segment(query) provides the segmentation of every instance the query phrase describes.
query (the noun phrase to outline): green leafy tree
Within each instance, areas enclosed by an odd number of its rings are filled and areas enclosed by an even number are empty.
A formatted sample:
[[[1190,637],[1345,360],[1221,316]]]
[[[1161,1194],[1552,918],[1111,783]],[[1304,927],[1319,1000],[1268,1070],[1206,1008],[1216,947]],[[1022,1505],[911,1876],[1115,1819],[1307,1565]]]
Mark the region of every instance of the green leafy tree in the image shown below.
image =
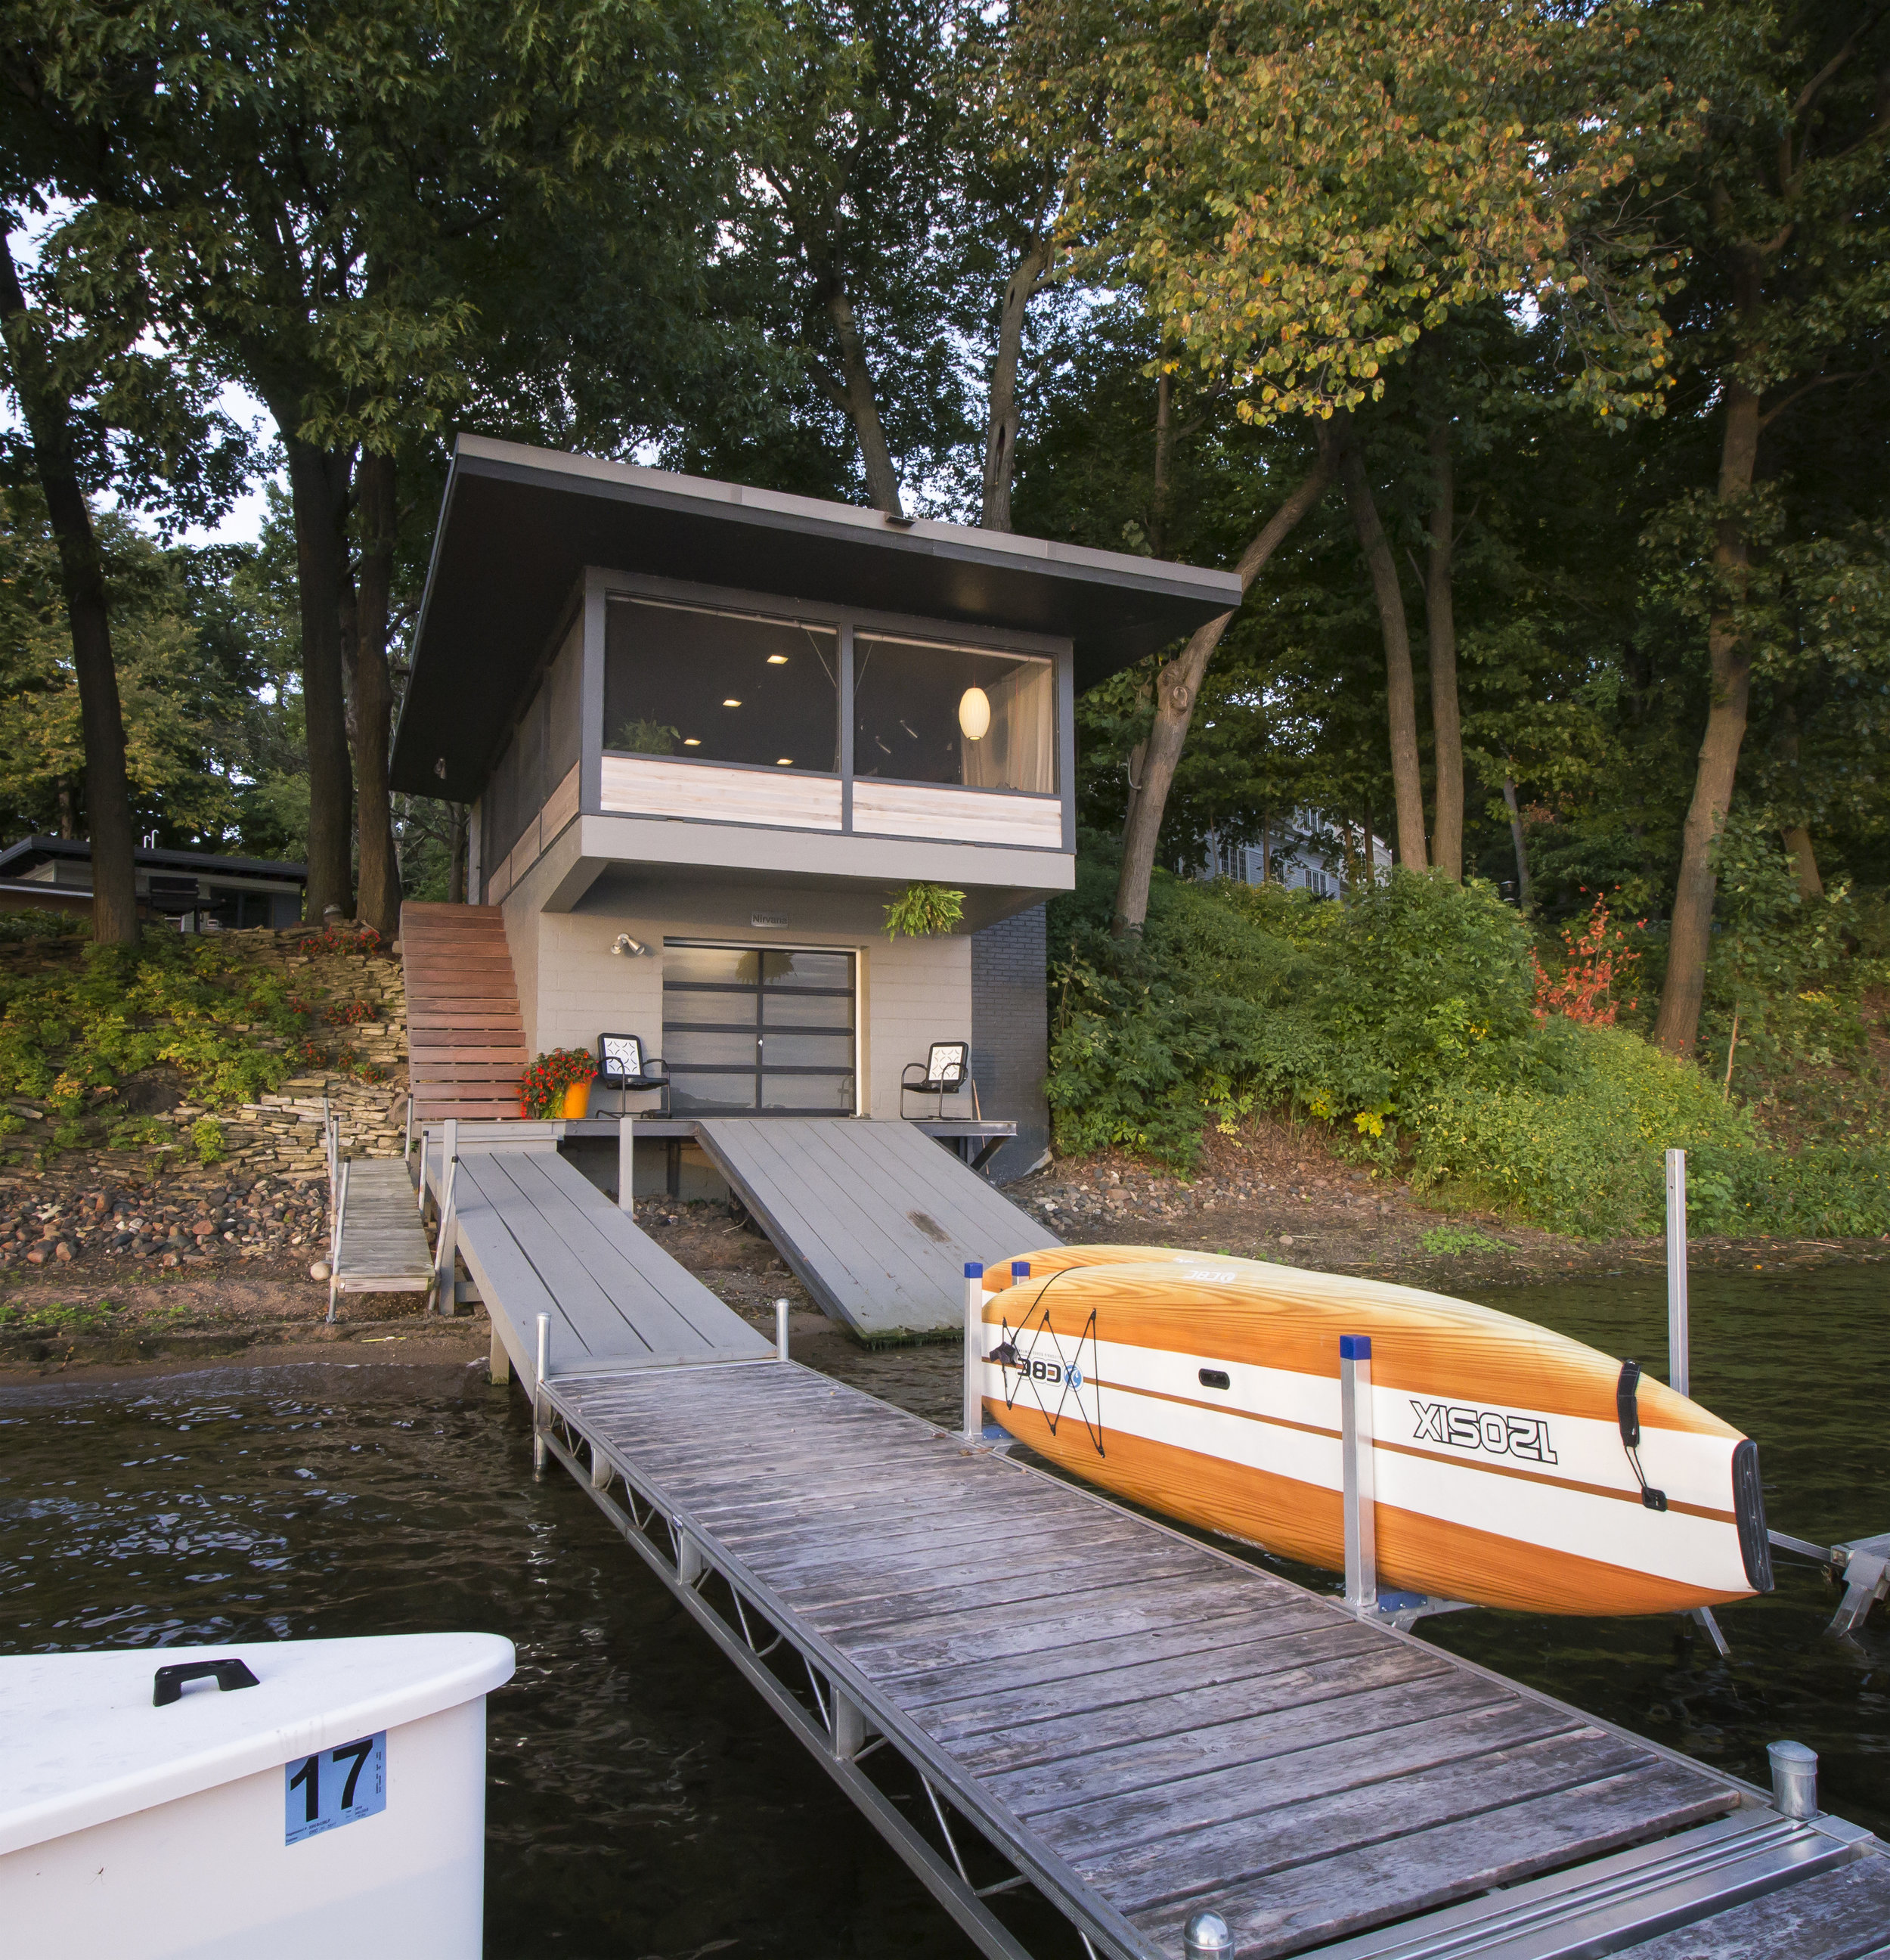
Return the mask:
[[[1612,27],[1533,6],[1496,11],[1465,0],[1391,5],[1349,0],[1236,0],[1198,13],[1099,11],[1071,87],[1107,90],[1107,140],[1078,152],[1069,220],[1091,265],[1141,288],[1163,327],[1164,363],[1225,377],[1244,415],[1265,425],[1310,417],[1319,430],[1319,453],[1237,561],[1244,589],[1343,469],[1384,619],[1400,859],[1426,861],[1414,696],[1395,568],[1338,418],[1382,394],[1388,371],[1453,312],[1497,295],[1527,295],[1587,349],[1576,384],[1583,398],[1614,414],[1649,405],[1660,388],[1661,323],[1640,304],[1655,288],[1656,262],[1609,228],[1602,202],[1630,170],[1629,126],[1659,105],[1658,89],[1630,99],[1574,85],[1602,69],[1590,43],[1612,45]],[[1139,927],[1164,799],[1224,619],[1201,630],[1162,673],[1144,772],[1124,850],[1117,930]]]
[[[1649,221],[1688,262],[1687,288],[1673,307],[1679,361],[1719,434],[1711,479],[1678,497],[1653,532],[1672,595],[1701,628],[1711,691],[1681,843],[1668,960],[1654,1039],[1677,1055],[1691,1051],[1704,994],[1716,888],[1713,850],[1730,810],[1754,689],[1780,643],[1775,609],[1781,587],[1775,548],[1787,535],[1796,487],[1777,473],[1781,447],[1834,391],[1853,390],[1848,414],[1883,398],[1869,385],[1882,371],[1890,276],[1890,13],[1870,0],[1844,0],[1809,10],[1761,0],[1702,0],[1650,8],[1647,59],[1664,65],[1696,107],[1701,134],[1679,182],[1644,186]]]

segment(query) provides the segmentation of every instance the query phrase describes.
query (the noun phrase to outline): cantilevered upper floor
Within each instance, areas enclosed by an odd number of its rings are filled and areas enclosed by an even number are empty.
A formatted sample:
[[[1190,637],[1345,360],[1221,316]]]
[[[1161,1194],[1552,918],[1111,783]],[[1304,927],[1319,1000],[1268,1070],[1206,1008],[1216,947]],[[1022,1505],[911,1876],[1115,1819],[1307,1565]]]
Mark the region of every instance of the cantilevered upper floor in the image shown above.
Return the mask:
[[[567,910],[606,869],[634,864],[648,874],[848,883],[929,880],[965,889],[968,924],[1070,885],[1073,874],[1073,695],[1240,603],[1234,574],[1085,549],[462,436],[452,463],[394,754],[393,786],[477,806],[476,900],[500,903],[535,871],[534,905]]]

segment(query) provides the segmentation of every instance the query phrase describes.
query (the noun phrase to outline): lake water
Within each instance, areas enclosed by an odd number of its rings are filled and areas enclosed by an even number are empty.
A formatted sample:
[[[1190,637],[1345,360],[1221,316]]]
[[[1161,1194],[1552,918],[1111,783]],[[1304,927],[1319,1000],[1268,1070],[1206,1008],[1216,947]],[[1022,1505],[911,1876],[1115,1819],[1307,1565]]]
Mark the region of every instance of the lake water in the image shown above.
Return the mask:
[[[0,1652],[475,1628],[506,1634],[519,1648],[519,1675],[491,1702],[488,1950],[656,1960],[730,1955],[964,1956],[970,1946],[561,1472],[533,1484],[523,1403],[474,1373],[329,1367],[230,1370],[105,1389],[78,1384],[0,1389]],[[1819,1749],[1826,1807],[1890,1833],[1890,1608],[1879,1608],[1855,1643],[1822,1636],[1837,1596],[1812,1567],[1781,1559],[1774,1596],[1723,1613],[1730,1661],[1680,1620],[1577,1621],[1470,1612],[1425,1622],[1425,1637],[1677,1748],[1763,1783],[1765,1743],[1790,1735]],[[1882,1269],[1849,1267],[1806,1274],[1695,1276],[1694,1382],[1697,1398],[1759,1439],[1771,1523],[1826,1542],[1890,1529],[1890,1285]],[[1489,1301],[1664,1372],[1664,1291],[1641,1274],[1486,1294]],[[958,1355],[945,1349],[840,1357],[833,1371],[936,1418],[955,1416]]]

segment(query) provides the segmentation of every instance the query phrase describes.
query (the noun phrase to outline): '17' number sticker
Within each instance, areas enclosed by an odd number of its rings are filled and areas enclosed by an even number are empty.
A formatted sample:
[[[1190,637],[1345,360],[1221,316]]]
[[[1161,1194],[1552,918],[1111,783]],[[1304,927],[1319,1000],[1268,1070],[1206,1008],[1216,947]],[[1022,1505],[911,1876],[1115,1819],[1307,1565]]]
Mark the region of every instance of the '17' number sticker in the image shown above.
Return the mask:
[[[386,1731],[285,1764],[285,1844],[291,1844],[382,1812],[386,1808]]]

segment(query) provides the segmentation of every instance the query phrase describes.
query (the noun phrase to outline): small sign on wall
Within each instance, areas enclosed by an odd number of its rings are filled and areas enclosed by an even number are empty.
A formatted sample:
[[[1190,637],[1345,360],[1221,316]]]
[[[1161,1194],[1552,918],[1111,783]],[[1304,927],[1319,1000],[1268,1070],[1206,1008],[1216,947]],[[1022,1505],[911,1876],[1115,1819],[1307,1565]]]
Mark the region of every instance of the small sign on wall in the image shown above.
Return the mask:
[[[786,928],[789,922],[789,915],[784,913],[755,912],[751,915],[751,927],[754,929],[780,929]]]

